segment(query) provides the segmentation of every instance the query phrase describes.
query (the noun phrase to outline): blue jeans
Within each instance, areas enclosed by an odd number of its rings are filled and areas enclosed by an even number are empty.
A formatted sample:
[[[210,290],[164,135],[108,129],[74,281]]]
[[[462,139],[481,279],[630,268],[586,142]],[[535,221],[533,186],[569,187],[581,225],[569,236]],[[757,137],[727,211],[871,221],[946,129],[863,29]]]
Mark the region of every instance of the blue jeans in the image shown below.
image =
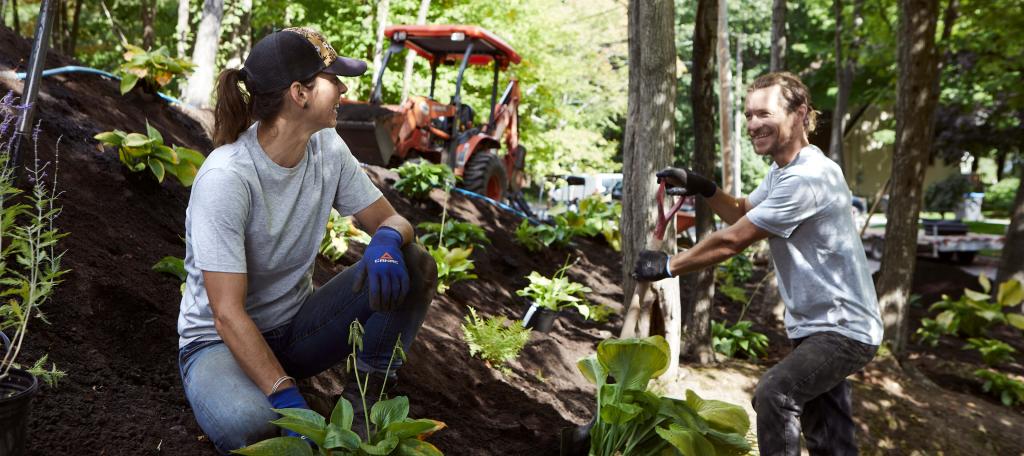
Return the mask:
[[[436,264],[423,247],[415,243],[403,247],[403,254],[410,277],[410,290],[400,311],[376,312],[370,308],[366,286],[358,293],[351,292],[358,274],[358,264],[341,272],[309,297],[291,322],[266,332],[263,336],[288,375],[298,378],[313,376],[343,361],[353,351],[348,342],[349,324],[358,319],[365,327],[363,350],[357,355],[360,371],[385,372],[392,357],[393,348],[400,335],[404,350],[408,351],[424,319],[436,287]],[[269,422],[279,417],[271,408],[267,398],[242,369],[226,345],[221,340],[193,342],[179,350],[178,360],[185,393],[198,423],[221,454],[279,435],[281,430]],[[401,367],[402,360],[396,357],[391,366],[392,372]]]

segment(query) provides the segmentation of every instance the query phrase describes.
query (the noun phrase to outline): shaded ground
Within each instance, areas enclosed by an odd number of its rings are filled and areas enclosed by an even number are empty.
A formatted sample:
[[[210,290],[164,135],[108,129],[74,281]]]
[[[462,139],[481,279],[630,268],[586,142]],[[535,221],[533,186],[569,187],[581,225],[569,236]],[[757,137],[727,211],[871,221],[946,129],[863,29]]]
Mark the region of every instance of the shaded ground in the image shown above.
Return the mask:
[[[61,136],[59,184],[64,211],[57,223],[66,233],[64,267],[72,269],[45,309],[52,325],[33,322],[22,360],[31,360],[45,353],[70,375],[56,389],[43,389],[36,401],[30,424],[31,454],[180,455],[212,454],[212,447],[196,425],[181,389],[175,356],[179,293],[177,280],[149,270],[164,255],[183,256],[183,222],[189,191],[171,180],[159,186],[148,174],[128,175],[112,150],[98,149],[93,134],[116,128],[141,132],[147,118],[169,142],[208,152],[210,145],[198,123],[163,103],[131,95],[121,98],[115,82],[91,75],[66,75],[47,79],[43,84],[37,117],[44,127],[38,146],[41,159],[52,161],[57,138]],[[598,325],[571,314],[563,315],[550,335],[535,334],[509,375],[502,376],[470,357],[458,327],[469,304],[485,315],[519,316],[525,306],[514,295],[532,269],[550,275],[569,254],[582,256],[570,276],[594,289],[591,300],[620,309],[619,256],[601,242],[585,240],[567,251],[530,254],[514,243],[512,233],[519,220],[482,202],[453,195],[451,215],[484,227],[494,244],[474,254],[479,280],[455,284],[447,295],[436,300],[409,358],[400,388],[411,396],[412,416],[442,419],[449,427],[431,439],[449,455],[554,455],[558,428],[588,421],[594,391],[576,371],[575,360],[590,353],[598,341],[617,333],[618,319]],[[941,374],[955,370],[937,362],[976,363],[952,341],[945,341],[935,350],[915,346],[923,375],[903,372],[889,360],[878,360],[856,378],[858,419],[865,453],[910,454],[914,452],[957,454],[1019,454],[1024,447],[1019,431],[1024,425],[1020,411],[996,405],[972,386],[944,380]],[[747,314],[773,343],[766,363],[734,361],[698,369],[685,365],[679,382],[667,386],[674,394],[693,384],[703,397],[727,399],[745,405],[760,373],[789,350],[769,290],[763,287]],[[397,208],[415,223],[440,218],[442,194],[436,191],[429,203],[410,203],[390,189],[390,172],[369,168],[369,173]],[[0,91],[21,90],[21,84],[2,75],[23,68],[29,44],[0,26],[0,73]],[[958,292],[968,279],[937,269],[920,268],[914,285],[918,293]],[[360,255],[357,246],[337,264],[319,260],[316,280],[320,284]],[[736,319],[740,307],[717,298],[716,318]],[[74,63],[51,54],[47,68]],[[747,288],[752,292],[763,271],[759,271]]]

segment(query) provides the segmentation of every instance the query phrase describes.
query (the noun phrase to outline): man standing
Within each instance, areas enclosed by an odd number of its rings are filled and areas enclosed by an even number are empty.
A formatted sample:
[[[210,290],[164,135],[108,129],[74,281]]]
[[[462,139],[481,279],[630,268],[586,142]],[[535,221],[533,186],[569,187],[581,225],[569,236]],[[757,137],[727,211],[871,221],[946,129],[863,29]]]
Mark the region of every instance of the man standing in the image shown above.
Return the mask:
[[[656,175],[668,183],[671,195],[702,195],[717,215],[731,226],[715,232],[690,249],[670,257],[662,252],[642,251],[633,273],[638,280],[653,281],[710,267],[737,254],[757,240],[768,238],[777,274],[780,293],[786,305],[785,325],[794,350],[761,378],[754,395],[759,449],[763,455],[799,455],[801,428],[811,454],[856,454],[849,385],[845,378],[865,366],[876,353],[883,331],[875,292],[862,245],[850,212],[851,196],[840,167],[809,142],[806,135],[814,129],[815,115],[807,87],[794,75],[785,72],[762,75],[749,86],[746,107],[747,130],[757,154],[771,156],[774,162],[758,188],[746,198],[733,198],[704,177],[683,169],[669,168]]]

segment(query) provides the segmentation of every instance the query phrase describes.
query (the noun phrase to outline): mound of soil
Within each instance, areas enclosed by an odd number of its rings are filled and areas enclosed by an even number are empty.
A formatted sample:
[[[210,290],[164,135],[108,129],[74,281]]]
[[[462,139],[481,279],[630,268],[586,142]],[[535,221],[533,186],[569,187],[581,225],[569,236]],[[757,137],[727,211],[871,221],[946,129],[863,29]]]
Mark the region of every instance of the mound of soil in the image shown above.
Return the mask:
[[[163,134],[166,142],[207,152],[212,148],[200,125],[176,108],[141,95],[120,96],[117,82],[93,75],[67,74],[44,79],[35,116],[42,124],[36,149],[42,161],[59,161],[58,185],[64,210],[56,224],[69,235],[60,246],[67,250],[62,266],[70,270],[44,309],[50,324],[33,321],[21,361],[31,361],[45,354],[69,375],[55,388],[44,388],[35,401],[30,428],[32,454],[74,454],[136,455],[161,452],[169,454],[213,454],[213,447],[202,434],[183,395],[176,359],[179,281],[151,270],[151,266],[166,255],[184,256],[184,217],[189,191],[171,178],[159,185],[148,172],[133,174],[120,164],[115,150],[101,148],[92,136],[107,130],[144,131],[146,120]],[[575,361],[593,351],[598,341],[610,335],[616,321],[598,325],[566,312],[549,335],[536,334],[506,376],[469,357],[459,326],[470,305],[482,315],[520,317],[526,305],[514,295],[532,269],[551,275],[569,256],[581,258],[568,276],[594,289],[592,301],[617,308],[621,300],[619,256],[605,244],[585,239],[567,250],[531,254],[515,243],[511,233],[521,220],[482,201],[455,194],[450,198],[450,216],[484,227],[493,244],[474,253],[476,280],[458,283],[435,301],[402,372],[400,390],[410,396],[413,416],[443,420],[449,427],[431,438],[447,454],[557,454],[558,429],[589,420],[594,391],[576,371]],[[414,223],[440,220],[444,193],[436,191],[428,202],[410,202],[390,188],[394,175],[384,169],[366,168],[397,209]],[[23,71],[30,44],[0,26],[0,71]],[[315,281],[322,283],[359,258],[362,247],[357,245],[337,265],[320,258]],[[0,77],[0,90],[21,93],[21,81]],[[77,63],[51,53],[46,68]]]

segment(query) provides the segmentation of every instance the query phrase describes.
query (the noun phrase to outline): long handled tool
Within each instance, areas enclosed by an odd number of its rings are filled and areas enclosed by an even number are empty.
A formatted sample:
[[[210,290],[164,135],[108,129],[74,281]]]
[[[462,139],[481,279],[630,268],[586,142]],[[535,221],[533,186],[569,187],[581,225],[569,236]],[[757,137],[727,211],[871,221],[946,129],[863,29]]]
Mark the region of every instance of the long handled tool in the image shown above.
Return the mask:
[[[624,324],[619,338],[644,337],[649,337],[652,303],[646,302],[646,296],[652,288],[652,282],[638,281],[632,293],[626,313]],[[651,236],[647,239],[646,250],[660,250],[665,242],[664,235],[669,223],[675,221],[675,216],[685,200],[680,198],[666,210],[665,204],[666,190],[666,183],[662,180],[656,194],[658,213],[656,225]]]

